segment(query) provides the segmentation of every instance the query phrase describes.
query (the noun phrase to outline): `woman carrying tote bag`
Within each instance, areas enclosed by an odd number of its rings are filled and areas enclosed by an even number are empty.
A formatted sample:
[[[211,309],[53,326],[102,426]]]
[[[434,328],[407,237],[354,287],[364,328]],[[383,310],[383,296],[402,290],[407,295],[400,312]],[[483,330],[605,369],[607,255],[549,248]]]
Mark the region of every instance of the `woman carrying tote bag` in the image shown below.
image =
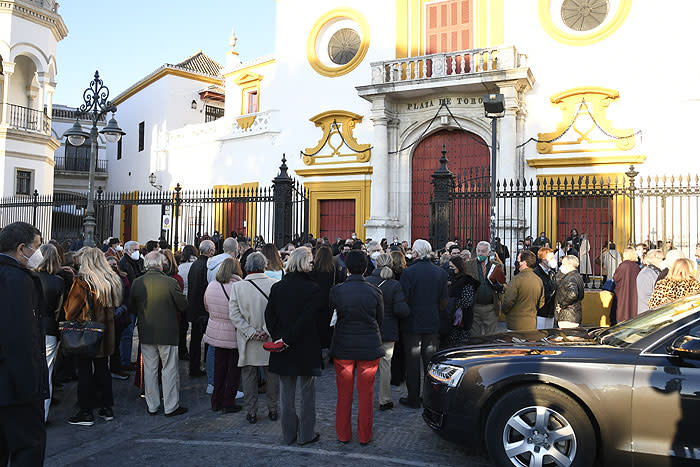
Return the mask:
[[[114,308],[121,303],[122,287],[121,279],[110,267],[103,253],[98,248],[87,248],[81,256],[79,272],[74,281],[65,304],[66,319],[70,321],[96,321],[104,326],[105,332],[94,358],[76,357],[75,361],[78,372],[78,400],[80,408],[79,412],[67,421],[72,425],[92,426],[94,422],[92,408],[99,408],[98,415],[108,421],[114,418],[112,408],[113,404],[111,376],[108,367],[108,358],[114,348],[115,331],[114,326]]]

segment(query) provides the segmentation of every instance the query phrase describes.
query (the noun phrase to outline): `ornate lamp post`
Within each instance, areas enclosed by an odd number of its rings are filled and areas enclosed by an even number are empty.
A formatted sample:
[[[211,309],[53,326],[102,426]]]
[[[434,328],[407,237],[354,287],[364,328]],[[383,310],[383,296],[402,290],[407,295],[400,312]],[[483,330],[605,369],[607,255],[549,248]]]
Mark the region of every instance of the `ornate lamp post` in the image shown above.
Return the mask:
[[[492,135],[491,150],[490,181],[490,236],[491,254],[495,255],[496,217],[496,193],[497,173],[496,169],[497,141],[497,119],[502,118],[505,114],[505,102],[503,94],[488,94],[483,96],[483,102],[486,117],[491,119],[491,131]]]
[[[94,200],[95,196],[95,188],[94,183],[97,158],[98,133],[103,134],[108,142],[117,143],[125,133],[118,125],[114,117],[117,107],[108,100],[109,90],[99,77],[99,73],[97,70],[89,86],[83,93],[83,104],[78,108],[77,115],[83,115],[93,122],[90,133],[84,132],[77,118],[73,126],[64,133],[71,145],[82,146],[88,137],[91,141],[91,146],[87,208],[83,224],[84,236],[84,246],[95,247],[94,234],[96,225]],[[104,128],[98,132],[97,121],[108,113],[112,112],[112,117]]]

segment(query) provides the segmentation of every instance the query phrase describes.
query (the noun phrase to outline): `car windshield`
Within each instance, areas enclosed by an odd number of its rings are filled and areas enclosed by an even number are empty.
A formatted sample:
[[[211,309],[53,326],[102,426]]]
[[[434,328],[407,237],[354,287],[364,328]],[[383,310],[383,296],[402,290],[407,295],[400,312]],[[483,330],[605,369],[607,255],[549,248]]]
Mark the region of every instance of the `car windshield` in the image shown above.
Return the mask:
[[[700,295],[686,298],[643,313],[634,318],[609,328],[597,334],[597,340],[602,344],[606,344],[624,347],[635,343],[646,336],[659,329],[680,320],[689,315],[697,311],[700,306]]]

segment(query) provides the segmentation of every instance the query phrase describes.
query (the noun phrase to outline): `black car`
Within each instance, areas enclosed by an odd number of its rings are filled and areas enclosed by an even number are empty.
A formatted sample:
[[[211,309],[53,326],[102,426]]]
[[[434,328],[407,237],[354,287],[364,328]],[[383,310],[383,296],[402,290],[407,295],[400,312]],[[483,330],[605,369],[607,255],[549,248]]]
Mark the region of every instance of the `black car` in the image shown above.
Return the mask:
[[[446,438],[485,447],[496,465],[535,466],[585,466],[592,465],[621,466],[682,465],[700,463],[700,296],[693,296],[645,313],[608,329],[559,329],[509,333],[474,339],[468,345],[439,352],[431,359],[425,381],[423,418],[429,426]]]

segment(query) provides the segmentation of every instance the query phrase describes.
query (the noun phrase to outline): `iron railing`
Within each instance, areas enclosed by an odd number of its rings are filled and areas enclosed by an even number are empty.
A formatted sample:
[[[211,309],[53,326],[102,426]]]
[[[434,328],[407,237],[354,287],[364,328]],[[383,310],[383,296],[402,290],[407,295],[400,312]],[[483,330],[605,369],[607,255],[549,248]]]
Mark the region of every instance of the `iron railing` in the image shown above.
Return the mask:
[[[164,239],[176,248],[182,243],[192,244],[205,235],[213,236],[216,231],[222,239],[228,236],[245,236],[267,242],[275,242],[280,248],[289,241],[306,242],[308,234],[308,194],[301,184],[288,176],[285,169],[275,180],[273,186],[259,187],[255,184],[205,190],[185,190],[178,184],[174,190],[137,192],[104,192],[99,188],[95,196],[96,224],[95,242],[99,242],[111,236],[123,236],[122,241],[133,239],[142,242],[152,239]],[[82,231],[87,202],[87,194],[40,194],[35,190],[33,196],[19,196],[0,198],[0,227],[16,221],[30,222],[40,230],[45,239],[53,238],[60,241],[78,239]],[[138,235],[146,235],[146,238],[137,238],[135,226],[138,226]],[[277,190],[281,183],[289,190]]]
[[[529,236],[534,247],[549,246],[556,252],[566,253],[569,249],[567,245],[574,228],[580,236],[572,241],[582,264],[580,268],[590,277],[589,286],[600,287],[608,274],[604,259],[611,242],[620,253],[624,247],[645,244],[647,248],[680,249],[689,257],[694,257],[696,244],[700,243],[700,177],[696,175],[676,177],[641,177],[632,166],[627,173],[616,177],[600,176],[556,176],[525,180],[499,180],[496,186],[496,235],[510,255],[504,261],[512,274],[519,241],[524,242]],[[477,241],[489,240],[490,180],[486,170],[481,173],[477,172],[452,175],[452,183],[447,185],[445,194],[438,193],[436,188],[432,195],[433,212],[446,213],[441,217],[432,216],[431,223],[446,222],[450,227],[446,238],[430,238],[436,248],[444,246],[444,241],[457,239],[460,245],[475,248]],[[442,209],[434,209],[441,203],[447,205]],[[441,232],[432,225],[430,232]],[[544,232],[544,240],[538,240]]]
[[[67,171],[88,173],[90,168],[89,163],[89,158],[85,157],[65,156],[55,156],[55,162],[54,171]],[[105,173],[108,171],[108,161],[103,159],[97,159],[95,167],[96,172]]]
[[[52,118],[60,118],[73,120],[78,119],[86,119],[86,114],[77,110],[73,108],[62,108],[52,107]],[[106,121],[106,115],[102,115],[98,117],[98,121],[102,122]]]
[[[51,119],[42,111],[14,104],[7,103],[8,123],[11,128],[40,133],[49,135],[51,131]]]

